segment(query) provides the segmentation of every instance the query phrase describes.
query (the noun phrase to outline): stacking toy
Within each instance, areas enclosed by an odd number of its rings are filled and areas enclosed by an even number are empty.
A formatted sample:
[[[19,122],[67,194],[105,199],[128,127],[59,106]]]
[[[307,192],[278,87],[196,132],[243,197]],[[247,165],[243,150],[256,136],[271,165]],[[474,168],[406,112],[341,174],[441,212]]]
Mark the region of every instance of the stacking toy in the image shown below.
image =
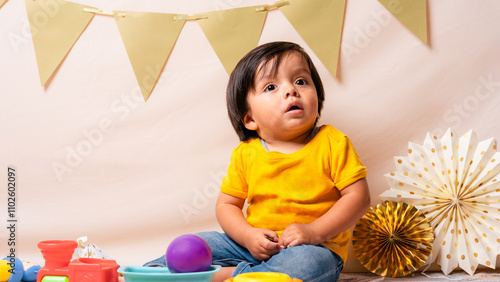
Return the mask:
[[[50,240],[37,243],[45,261],[45,265],[40,270],[37,277],[37,282],[118,282],[118,275],[117,270],[119,266],[114,260],[110,260],[93,258],[78,258],[72,261],[71,259],[75,249],[78,245],[77,241],[67,240]]]
[[[166,262],[168,267],[171,272],[176,273],[196,272],[207,271],[210,269],[212,258],[212,253],[210,247],[206,241],[197,235],[191,234],[185,234],[174,239],[169,245],[166,252]]]

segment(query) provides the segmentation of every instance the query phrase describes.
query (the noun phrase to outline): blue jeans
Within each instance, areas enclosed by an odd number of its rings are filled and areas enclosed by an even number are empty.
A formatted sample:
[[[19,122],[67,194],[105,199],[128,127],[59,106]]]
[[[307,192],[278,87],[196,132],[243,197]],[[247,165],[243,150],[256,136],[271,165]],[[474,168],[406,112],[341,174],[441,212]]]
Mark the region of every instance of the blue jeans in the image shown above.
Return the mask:
[[[204,239],[211,247],[213,258],[212,264],[225,267],[230,266],[237,266],[232,274],[232,277],[242,273],[251,272],[277,272],[284,273],[294,278],[298,278],[305,282],[331,282],[337,280],[343,267],[343,261],[339,256],[325,247],[321,246],[307,245],[301,245],[284,249],[266,261],[261,261],[254,258],[247,249],[238,244],[230,238],[225,233],[213,232],[203,232],[195,234]],[[147,263],[143,266],[165,266],[165,256]]]

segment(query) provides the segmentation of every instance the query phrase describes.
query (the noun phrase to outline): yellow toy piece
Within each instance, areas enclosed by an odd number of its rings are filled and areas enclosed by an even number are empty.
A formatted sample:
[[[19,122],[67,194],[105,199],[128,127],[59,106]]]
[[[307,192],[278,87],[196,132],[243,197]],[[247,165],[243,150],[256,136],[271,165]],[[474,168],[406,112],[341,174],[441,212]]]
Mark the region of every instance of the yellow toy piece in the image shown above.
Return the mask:
[[[285,274],[281,273],[263,272],[253,272],[247,273],[240,274],[235,277],[226,280],[223,282],[303,282],[299,279],[293,279],[289,276]]]
[[[9,271],[11,268],[8,261],[6,260],[1,260],[0,263],[0,281],[5,282],[3,281],[8,281],[10,277],[11,273]]]

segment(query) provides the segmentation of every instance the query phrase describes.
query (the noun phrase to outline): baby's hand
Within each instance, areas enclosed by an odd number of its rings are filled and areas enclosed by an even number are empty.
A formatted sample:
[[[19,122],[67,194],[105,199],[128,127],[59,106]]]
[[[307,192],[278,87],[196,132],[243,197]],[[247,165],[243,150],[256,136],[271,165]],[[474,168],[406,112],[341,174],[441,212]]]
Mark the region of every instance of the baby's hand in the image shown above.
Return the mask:
[[[247,235],[245,239],[245,246],[250,252],[254,258],[260,260],[265,261],[275,254],[277,254],[280,250],[279,244],[277,243],[279,239],[276,232],[270,230],[258,228],[253,228]]]
[[[312,229],[309,224],[301,224],[295,223],[286,227],[279,239],[278,243],[281,249],[286,248],[296,246],[303,244],[316,245],[322,242],[322,240]]]

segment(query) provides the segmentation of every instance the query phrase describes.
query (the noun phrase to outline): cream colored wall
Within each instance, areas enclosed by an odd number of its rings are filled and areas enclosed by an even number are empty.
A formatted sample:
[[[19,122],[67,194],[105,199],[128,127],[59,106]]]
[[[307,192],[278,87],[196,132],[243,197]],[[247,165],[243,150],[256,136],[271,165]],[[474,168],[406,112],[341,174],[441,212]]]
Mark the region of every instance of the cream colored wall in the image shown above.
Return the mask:
[[[52,239],[75,239],[84,235],[122,265],[139,265],[164,253],[170,240],[181,234],[209,230],[219,230],[213,208],[219,184],[228,163],[231,151],[239,142],[227,119],[224,94],[228,76],[196,22],[187,22],[156,87],[148,101],[143,100],[113,17],[96,16],[71,51],[46,89],[41,87],[25,9],[24,1],[9,0],[0,10],[0,166],[2,181],[0,196],[0,225],[7,226],[7,166],[14,166],[17,172],[17,253],[19,257],[44,264],[36,245],[38,241]],[[332,124],[350,136],[368,170],[373,205],[380,203],[378,195],[388,188],[382,175],[394,169],[392,157],[406,154],[408,140],[421,144],[427,131],[440,136],[449,126],[461,135],[474,128],[480,141],[491,137],[500,139],[500,64],[497,57],[500,46],[500,2],[481,0],[429,0],[430,46],[426,46],[395,19],[375,0],[350,0],[347,5],[338,78],[333,78],[279,11],[269,12],[260,43],[283,39],[296,42],[308,49],[322,77],[327,95],[320,123]],[[139,11],[189,14],[261,4],[270,4],[275,1],[213,0],[169,1],[112,1],[80,0],[74,2],[109,10]],[[7,254],[8,229],[1,228],[0,254]],[[352,254],[346,264],[345,271],[364,271]]]

